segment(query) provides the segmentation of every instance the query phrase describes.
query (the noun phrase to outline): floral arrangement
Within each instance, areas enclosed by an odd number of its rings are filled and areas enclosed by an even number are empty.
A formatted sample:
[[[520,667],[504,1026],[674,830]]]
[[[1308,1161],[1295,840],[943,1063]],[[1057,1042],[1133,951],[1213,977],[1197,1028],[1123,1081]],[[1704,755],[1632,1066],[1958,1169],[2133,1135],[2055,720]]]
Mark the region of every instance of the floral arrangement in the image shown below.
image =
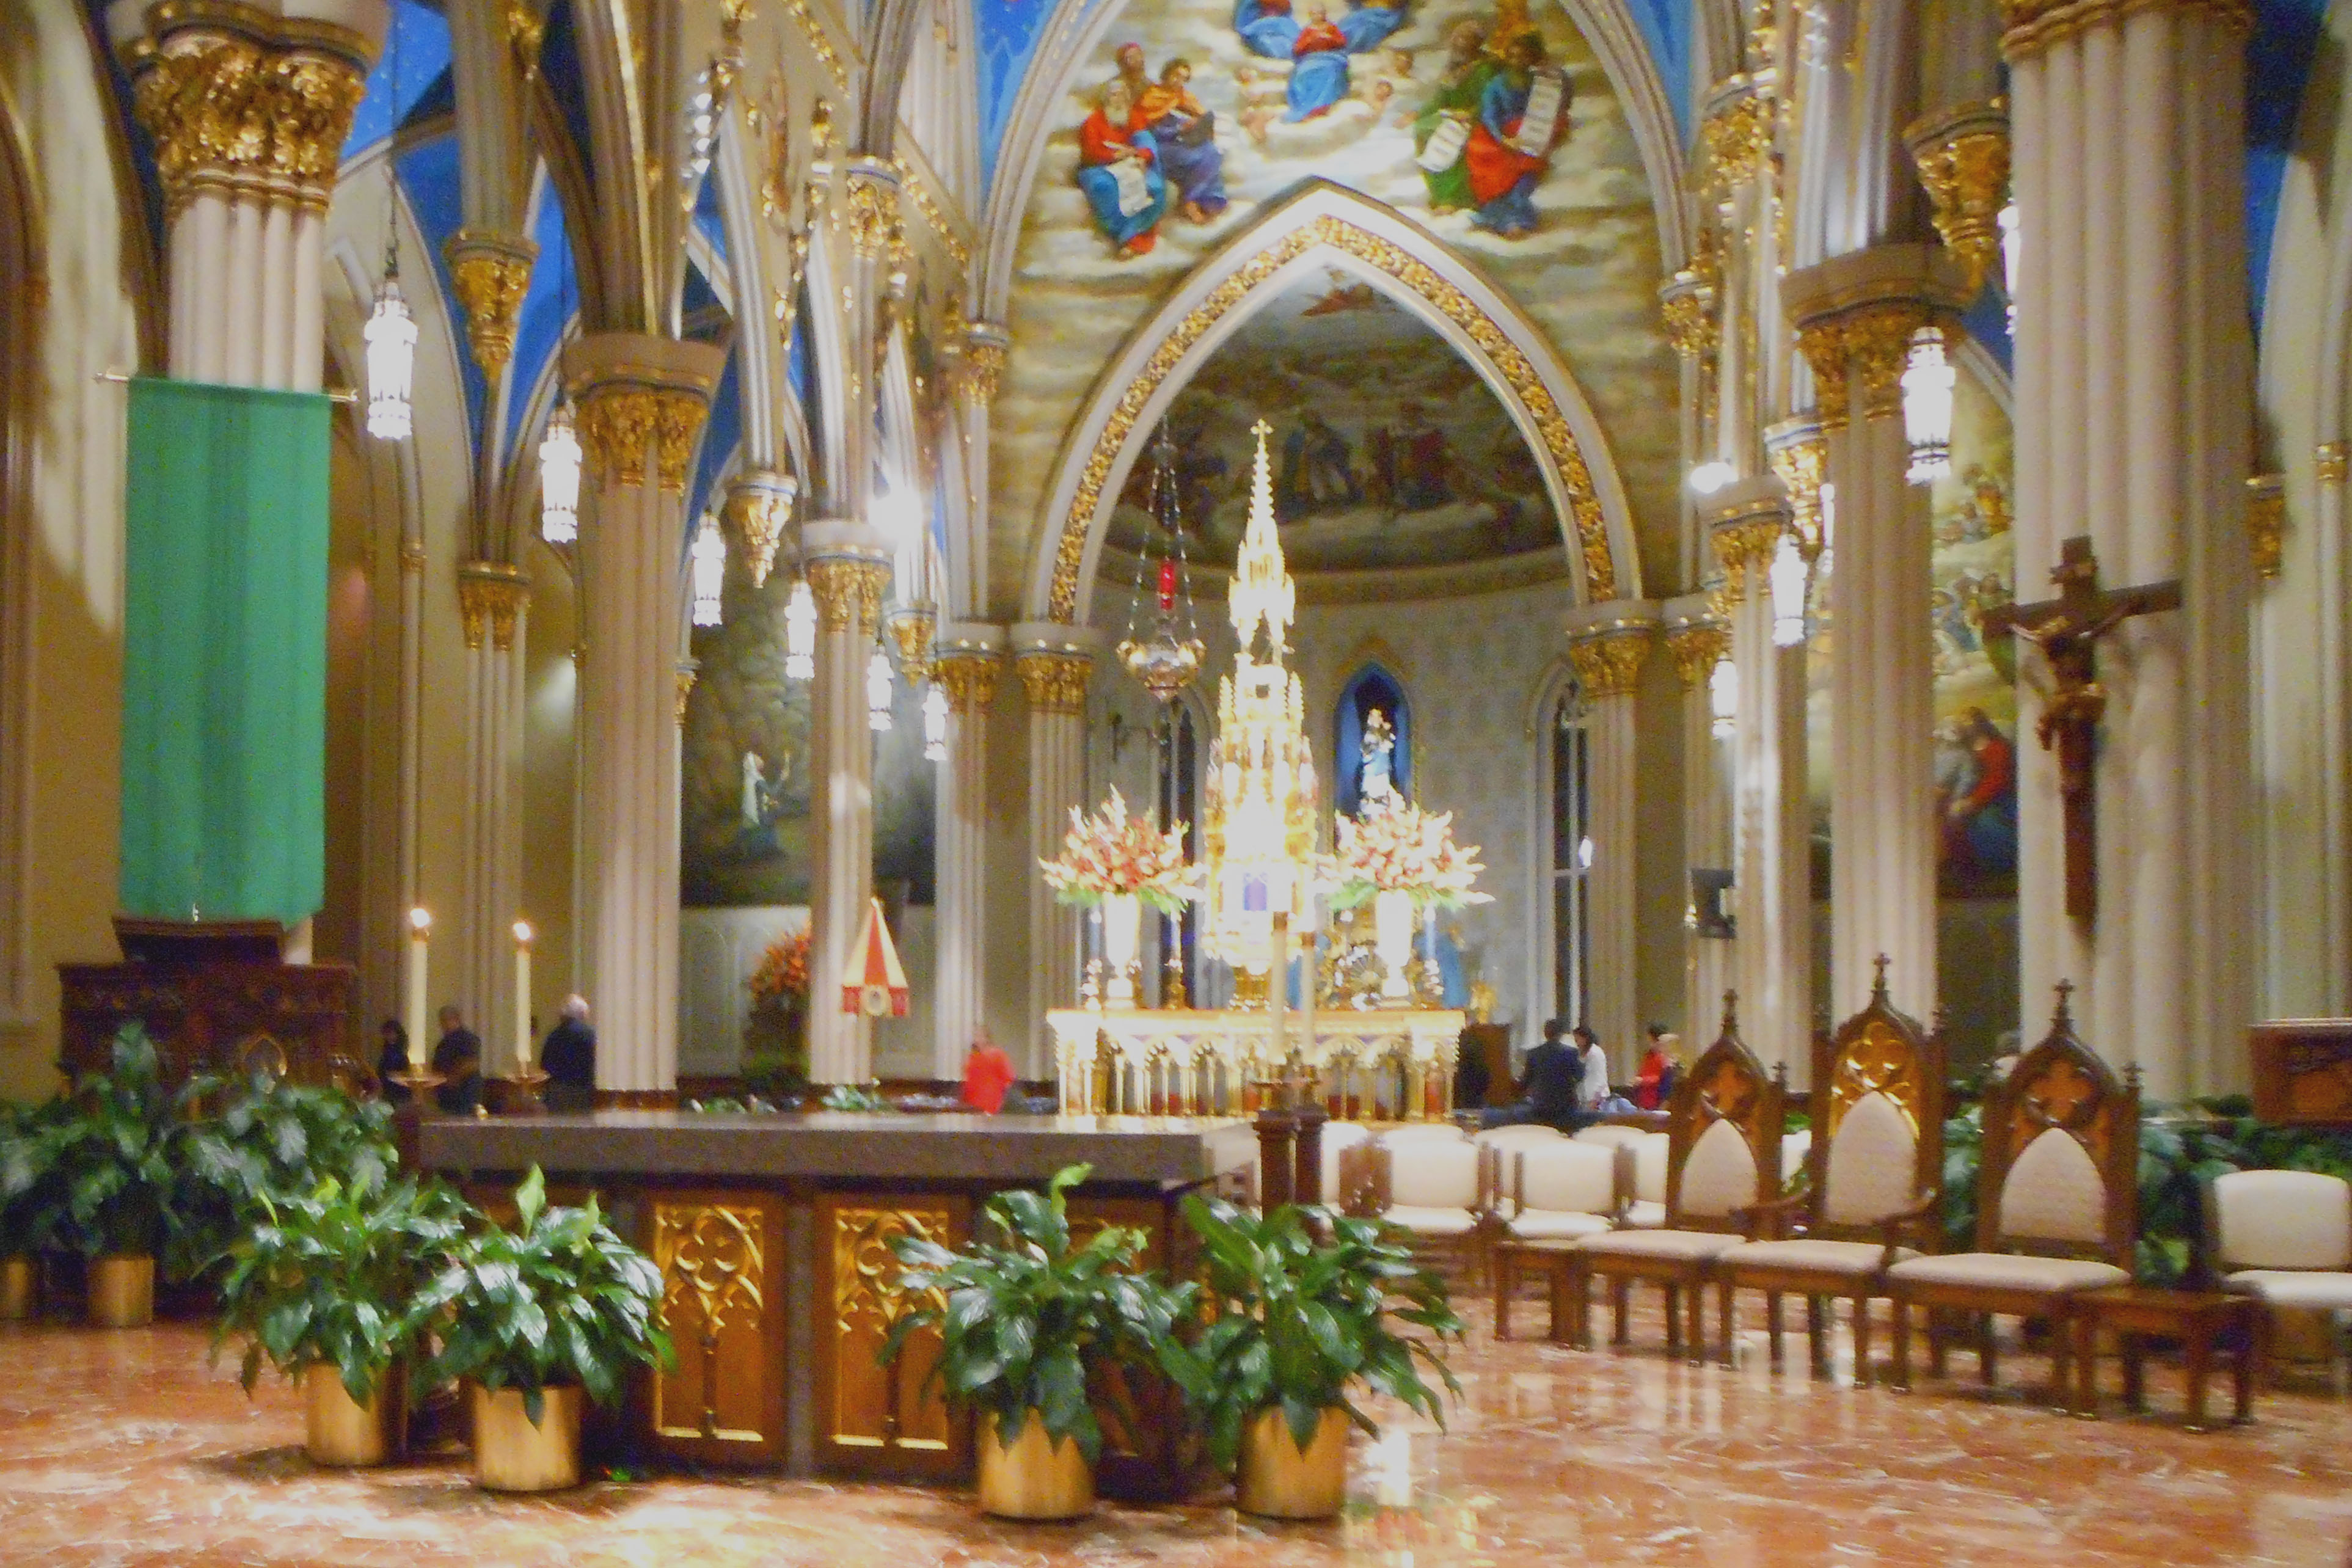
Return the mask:
[[[1341,816],[1335,821],[1336,848],[1331,868],[1334,889],[1328,901],[1334,909],[1356,908],[1383,891],[1411,894],[1416,905],[1454,909],[1467,904],[1490,902],[1490,895],[1472,891],[1477,875],[1483,869],[1476,846],[1462,847],[1452,839],[1451,812],[1431,815],[1406,802],[1351,818]]]
[[[1162,833],[1145,818],[1130,817],[1120,792],[1113,786],[1106,807],[1090,816],[1071,808],[1071,824],[1060,857],[1039,862],[1046,882],[1063,904],[1090,907],[1111,894],[1134,894],[1161,913],[1174,914],[1196,894],[1195,874],[1183,857],[1184,823]]]
[[[746,984],[754,1006],[769,1005],[789,1007],[806,1000],[810,987],[811,927],[806,926],[780,937],[768,946]]]

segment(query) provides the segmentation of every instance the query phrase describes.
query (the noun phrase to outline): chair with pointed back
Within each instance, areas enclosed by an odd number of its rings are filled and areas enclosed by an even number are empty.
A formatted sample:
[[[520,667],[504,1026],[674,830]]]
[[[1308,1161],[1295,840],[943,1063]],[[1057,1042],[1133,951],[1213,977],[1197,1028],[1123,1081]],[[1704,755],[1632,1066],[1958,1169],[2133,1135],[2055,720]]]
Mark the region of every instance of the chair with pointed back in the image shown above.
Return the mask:
[[[1871,1338],[1868,1302],[1886,1293],[1885,1269],[1932,1247],[1940,1195],[1945,1057],[1941,1029],[1927,1032],[1890,1004],[1884,956],[1880,956],[1870,1003],[1833,1031],[1816,1033],[1813,1051],[1813,1134],[1806,1152],[1806,1183],[1795,1195],[1757,1206],[1750,1218],[1750,1239],[1716,1260],[1725,1358],[1729,1360],[1736,1291],[1745,1289],[1766,1294],[1771,1364],[1782,1364],[1782,1297],[1796,1294],[1806,1299],[1811,1371],[1818,1377],[1828,1374],[1824,1303],[1842,1297],[1853,1301],[1855,1382],[1869,1382]]]
[[[1780,1183],[1780,1156],[1785,1115],[1784,1074],[1767,1071],[1737,1035],[1736,993],[1727,993],[1722,1034],[1675,1085],[1669,1112],[1665,1226],[1660,1228],[1622,1229],[1575,1242],[1569,1277],[1578,1344],[1590,1345],[1590,1278],[1597,1273],[1611,1281],[1613,1344],[1626,1343],[1628,1291],[1635,1281],[1658,1284],[1665,1295],[1669,1351],[1703,1355],[1703,1289],[1716,1258],[1746,1239],[1744,1213],[1777,1195]]]
[[[2137,1232],[2139,1102],[2137,1067],[2121,1079],[2074,1034],[2068,1000],[2071,985],[2061,982],[2051,1030],[1988,1094],[1984,1105],[1975,1251],[1899,1260],[1885,1270],[1893,1302],[1896,1385],[1910,1386],[1910,1315],[1915,1309],[1951,1309],[1979,1315],[1980,1379],[1990,1387],[1998,1380],[1992,1315],[2046,1318],[2052,1322],[2054,1401],[2064,1407],[2075,1311],[2071,1297],[2128,1282]],[[1943,1375],[1943,1340],[1931,1331],[1931,1371]]]

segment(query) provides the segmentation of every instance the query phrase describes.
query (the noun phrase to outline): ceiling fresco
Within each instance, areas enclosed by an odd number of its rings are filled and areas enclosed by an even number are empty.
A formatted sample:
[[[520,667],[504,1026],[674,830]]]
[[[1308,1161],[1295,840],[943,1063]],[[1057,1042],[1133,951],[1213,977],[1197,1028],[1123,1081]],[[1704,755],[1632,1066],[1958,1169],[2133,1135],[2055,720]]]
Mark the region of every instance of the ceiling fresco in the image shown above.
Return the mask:
[[[1281,538],[1290,570],[1305,578],[1357,572],[1442,572],[1490,588],[1565,576],[1569,564],[1538,467],[1503,405],[1475,371],[1414,314],[1369,283],[1338,268],[1300,278],[1262,305],[1179,393],[1168,419],[1188,555],[1197,561],[1230,569],[1246,520],[1254,423],[1268,422]],[[1150,531],[1151,465],[1139,462],[1113,515],[1111,550],[1132,557]]]
[[[1670,570],[1675,553],[1678,374],[1655,308],[1659,261],[1654,210],[1634,140],[1605,73],[1565,13],[1549,0],[1437,0],[1402,8],[1308,0],[1160,0],[1127,9],[1073,77],[1028,197],[1008,317],[1013,348],[994,411],[991,466],[998,582],[1024,583],[1064,444],[1100,371],[1198,262],[1308,179],[1321,178],[1387,204],[1487,274],[1555,344],[1601,423],[1643,538],[1644,558]]]

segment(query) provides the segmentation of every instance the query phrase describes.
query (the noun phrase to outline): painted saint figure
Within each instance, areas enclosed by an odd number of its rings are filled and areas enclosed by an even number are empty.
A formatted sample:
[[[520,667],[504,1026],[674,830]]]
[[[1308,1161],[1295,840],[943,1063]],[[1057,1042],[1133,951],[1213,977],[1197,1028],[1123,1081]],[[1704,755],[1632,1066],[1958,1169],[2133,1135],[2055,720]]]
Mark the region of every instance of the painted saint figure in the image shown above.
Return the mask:
[[[1502,68],[1486,51],[1489,27],[1477,18],[1461,20],[1448,35],[1448,60],[1434,88],[1413,123],[1414,147],[1433,212],[1444,213],[1475,206],[1465,154],[1471,129],[1481,108],[1486,88]]]
[[[1175,201],[1181,214],[1193,224],[1208,224],[1229,205],[1223,182],[1223,154],[1214,139],[1214,117],[1189,89],[1193,68],[1180,57],[1166,63],[1159,82],[1146,87],[1136,96],[1140,120],[1154,137],[1164,177],[1175,187]]]
[[[1123,259],[1150,252],[1156,242],[1156,230],[1168,204],[1167,184],[1158,163],[1157,141],[1142,120],[1126,80],[1115,79],[1103,89],[1099,102],[1080,128],[1080,160],[1076,177],[1099,227]]]
[[[1569,125],[1569,90],[1565,74],[1546,65],[1546,48],[1539,35],[1528,31],[1509,43],[1503,68],[1489,80],[1482,93],[1476,123],[1472,128],[1464,152],[1470,190],[1477,207],[1473,225],[1508,239],[1532,233],[1538,223],[1532,193],[1549,168],[1549,152],[1566,134]]]
[[[1286,89],[1286,122],[1298,122],[1323,115],[1348,95],[1350,85],[1349,57],[1374,49],[1396,31],[1405,18],[1402,6],[1360,5],[1335,22],[1323,0],[1309,0],[1303,23],[1291,14],[1290,0],[1239,0],[1234,16],[1234,29],[1252,51],[1267,57],[1293,61]]]

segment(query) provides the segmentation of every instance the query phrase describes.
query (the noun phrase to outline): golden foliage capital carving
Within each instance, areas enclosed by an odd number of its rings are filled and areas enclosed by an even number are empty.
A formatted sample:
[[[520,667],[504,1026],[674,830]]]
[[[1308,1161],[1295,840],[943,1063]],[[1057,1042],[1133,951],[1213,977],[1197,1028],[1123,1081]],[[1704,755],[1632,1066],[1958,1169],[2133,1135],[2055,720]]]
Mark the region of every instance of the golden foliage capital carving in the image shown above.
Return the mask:
[[[820,628],[828,632],[850,632],[861,642],[872,636],[879,622],[881,601],[890,570],[884,562],[857,557],[835,557],[817,559],[807,568],[807,578],[818,609]]]
[[[1801,323],[1795,335],[1798,348],[1811,370],[1814,379],[1816,407],[1823,429],[1843,428],[1850,421],[1847,346],[1840,326],[1834,319]]]
[[[1760,572],[1768,568],[1789,526],[1786,515],[1776,509],[1739,514],[1711,526],[1710,540],[1726,574],[1727,601],[1736,605],[1745,595],[1748,571],[1752,568]]]
[[[695,440],[701,427],[706,407],[703,397],[690,391],[623,384],[593,390],[581,409],[580,428],[590,465],[603,482],[621,487],[642,487],[646,482],[647,449],[655,447],[657,483],[666,493],[683,494]]]
[[[1083,715],[1092,664],[1089,654],[1078,651],[1041,649],[1022,651],[1016,657],[1016,670],[1032,711],[1038,714]]]
[[[2260,579],[2276,579],[2282,573],[2285,517],[2285,497],[2283,474],[2254,476],[2246,481],[2246,522],[2253,566]]]
[[[1776,127],[1769,76],[1736,77],[1717,85],[1711,95],[1717,101],[1700,126],[1706,180],[1712,190],[1727,190],[1756,180],[1765,172]]]
[[[886,163],[862,160],[852,166],[847,175],[844,202],[850,243],[856,256],[868,259],[881,256],[891,248],[894,235],[901,231],[900,199],[902,188],[895,172]]]
[[[691,694],[697,683],[698,672],[695,668],[681,666],[675,671],[676,691],[675,716],[677,724],[682,728],[686,722]]]
[[[1935,315],[1925,301],[1893,298],[1862,306],[1841,319],[1847,363],[1861,382],[1865,418],[1899,416],[1902,407],[1901,378],[1908,358],[1910,340],[1920,329],[1935,324]]]
[[[1669,340],[1685,358],[1695,358],[1712,349],[1717,340],[1718,324],[1716,310],[1716,290],[1712,283],[1696,268],[1681,268],[1660,290],[1660,306]]]
[[[1906,134],[1933,213],[1933,221],[1945,246],[1965,269],[1969,296],[1981,288],[2001,244],[1997,215],[2007,201],[2010,168],[2010,138],[2004,105],[1997,99],[1916,122]]]
[[[998,654],[982,650],[965,649],[943,653],[932,663],[931,678],[946,692],[952,713],[960,716],[986,712],[992,703],[1003,663]]]
[[[1684,692],[1699,689],[1729,647],[1729,629],[1719,623],[1711,621],[1693,622],[1670,629],[1665,637]]]
[[[526,292],[537,250],[533,244],[461,228],[444,246],[454,288],[464,308],[469,348],[485,378],[495,385],[513,352],[520,305]]]
[[[484,643],[486,629],[498,651],[509,651],[513,646],[520,620],[529,600],[529,580],[519,569],[501,563],[476,560],[459,566],[457,590],[466,643],[468,649],[478,650]]]
[[[893,615],[888,623],[888,629],[899,651],[901,666],[910,681],[928,678],[931,666],[931,643],[936,623],[936,617],[929,610],[904,610]]]
[[[1616,597],[1618,581],[1602,508],[1591,470],[1564,413],[1533,363],[1499,324],[1450,280],[1404,248],[1328,213],[1281,235],[1231,273],[1165,334],[1113,407],[1093,444],[1060,528],[1048,605],[1051,619],[1066,625],[1076,619],[1079,577],[1088,532],[1113,468],[1143,410],[1205,334],[1290,263],[1318,246],[1341,250],[1411,290],[1465,332],[1525,409],[1563,480],[1580,547],[1587,598],[1595,602]]]
[[[133,113],[154,139],[156,165],[170,208],[175,211],[201,189],[266,190],[323,211],[331,194],[343,144],[364,89],[364,68],[358,58],[302,49],[277,49],[247,37],[190,30],[174,33],[142,57],[133,93]]]
[[[1009,335],[1002,326],[977,321],[965,324],[961,343],[961,385],[974,401],[983,405],[993,402],[1008,360]]]
[[[1827,471],[1827,441],[1819,425],[1810,421],[1786,422],[1765,432],[1766,458],[1772,472],[1780,480],[1790,497],[1793,526],[1801,547],[1811,559],[1822,547],[1822,492]]]
[[[724,514],[741,537],[745,559],[755,589],[763,587],[771,572],[797,495],[797,483],[785,476],[758,476],[740,480],[730,489]]]
[[[1571,641],[1568,653],[1584,695],[1594,700],[1633,694],[1652,646],[1652,635],[1646,627],[1611,629]]]

